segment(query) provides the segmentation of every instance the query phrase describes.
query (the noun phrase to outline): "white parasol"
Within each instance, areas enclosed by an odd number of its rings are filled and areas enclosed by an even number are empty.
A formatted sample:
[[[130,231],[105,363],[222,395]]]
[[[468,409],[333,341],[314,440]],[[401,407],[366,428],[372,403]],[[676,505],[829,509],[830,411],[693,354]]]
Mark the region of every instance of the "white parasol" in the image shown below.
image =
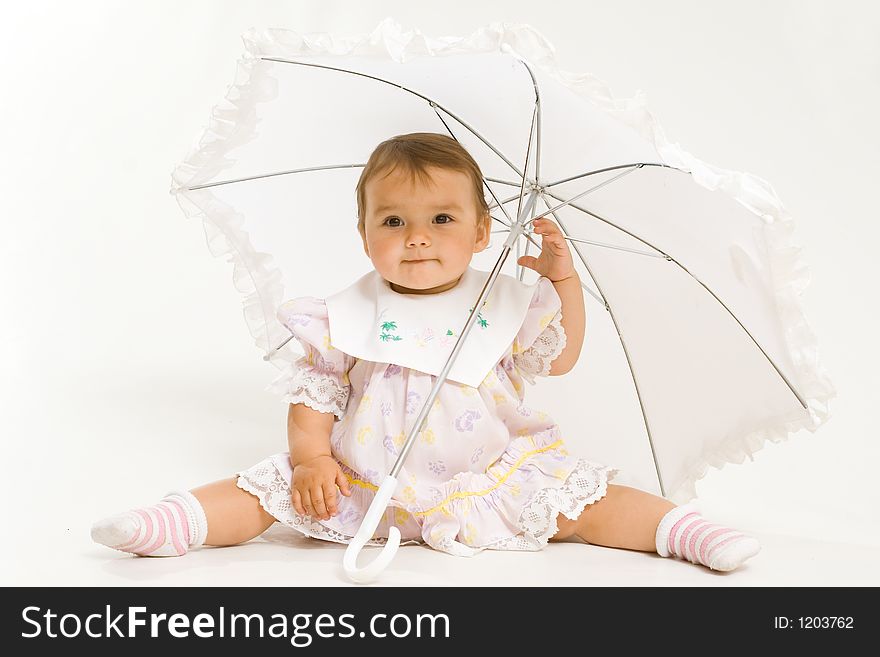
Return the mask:
[[[355,183],[373,147],[395,134],[438,131],[460,140],[480,165],[499,240],[473,261],[491,272],[483,296],[505,268],[522,280],[528,272],[516,266],[518,256],[536,251],[528,227],[539,215],[554,219],[569,239],[586,298],[589,377],[603,383],[600,399],[586,396],[587,386],[572,376],[569,397],[584,400],[577,431],[621,442],[613,462],[640,473],[639,485],[681,504],[695,497],[695,482],[711,467],[744,460],[768,441],[779,442],[798,429],[816,430],[827,418],[834,389],[818,362],[815,342],[797,300],[809,277],[791,240],[792,220],[769,185],[755,176],[714,168],[669,143],[640,98],[619,102],[594,76],[569,74],[555,66],[552,46],[528,25],[491,24],[466,37],[431,38],[386,19],[369,35],[357,39],[282,30],[248,31],[243,37],[247,49],[225,101],[214,109],[210,125],[196,148],[174,172],[172,191],[187,216],[202,219],[212,254],[230,256],[248,327],[265,359],[288,373],[299,355],[287,345],[292,335],[275,318],[285,298],[331,293],[349,284],[368,268],[356,229]],[[395,476],[435,396],[431,394],[346,556],[346,571],[361,582],[373,577],[391,560],[399,540],[394,527],[381,556],[367,568],[355,568],[356,553],[372,533],[394,489]],[[434,389],[436,393],[476,318],[473,311]],[[614,409],[627,435],[609,437],[604,409]],[[328,248],[317,264],[306,252]]]

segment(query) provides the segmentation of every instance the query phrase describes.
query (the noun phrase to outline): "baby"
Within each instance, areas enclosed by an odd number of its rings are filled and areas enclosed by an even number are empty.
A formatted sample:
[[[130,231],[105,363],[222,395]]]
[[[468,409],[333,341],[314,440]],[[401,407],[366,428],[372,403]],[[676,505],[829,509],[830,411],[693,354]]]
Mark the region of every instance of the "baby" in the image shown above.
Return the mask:
[[[469,268],[473,255],[488,246],[492,219],[483,192],[483,176],[476,162],[457,141],[439,133],[398,135],[380,144],[371,155],[357,184],[358,228],[374,270],[341,294],[325,299],[302,297],[281,304],[277,317],[301,343],[306,354],[279,380],[289,406],[287,451],[269,457],[232,477],[187,490],[170,491],[156,504],[104,518],[91,528],[93,541],[141,556],[178,556],[199,545],[227,546],[249,541],[278,521],[309,536],[341,543],[351,542],[384,476],[389,472],[438,374],[437,362],[445,362],[488,274]],[[555,222],[541,217],[532,223],[542,242],[539,257],[522,256],[517,263],[540,274],[532,287],[502,274],[495,284],[508,292],[499,304],[490,296],[459,353],[460,370],[451,369],[397,478],[398,486],[369,546],[385,544],[390,526],[397,525],[405,542],[422,543],[451,554],[469,557],[483,550],[541,550],[549,543],[576,536],[588,543],[673,556],[720,571],[730,571],[761,550],[756,539],[704,519],[693,502],[681,506],[639,489],[609,483],[617,470],[568,453],[557,424],[545,413],[524,406],[524,380],[565,374],[576,364],[583,342],[585,327],[584,293],[567,244]],[[377,310],[354,322],[344,314],[360,307]]]

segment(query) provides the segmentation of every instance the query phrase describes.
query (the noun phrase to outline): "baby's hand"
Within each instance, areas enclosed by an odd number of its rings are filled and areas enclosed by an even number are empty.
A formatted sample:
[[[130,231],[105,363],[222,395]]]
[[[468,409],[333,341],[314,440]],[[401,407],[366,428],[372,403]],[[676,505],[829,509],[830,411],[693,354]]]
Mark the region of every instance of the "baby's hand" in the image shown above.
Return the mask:
[[[517,261],[519,265],[532,269],[552,282],[556,282],[575,275],[576,272],[568,245],[559,227],[551,220],[542,217],[533,221],[534,233],[541,235],[541,252],[539,257],[529,256],[521,256]]]
[[[292,503],[298,514],[312,516],[318,519],[328,519],[337,513],[337,499],[336,490],[337,484],[344,495],[350,496],[351,492],[348,482],[339,465],[333,457],[328,455],[322,455],[296,465],[293,470],[292,485]]]

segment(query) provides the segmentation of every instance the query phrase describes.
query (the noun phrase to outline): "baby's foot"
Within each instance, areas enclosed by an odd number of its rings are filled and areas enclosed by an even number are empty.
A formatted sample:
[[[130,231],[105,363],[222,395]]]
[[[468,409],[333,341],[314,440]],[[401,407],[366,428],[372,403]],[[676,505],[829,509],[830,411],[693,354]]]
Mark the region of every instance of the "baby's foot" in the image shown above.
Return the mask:
[[[143,556],[179,556],[185,554],[189,549],[203,544],[207,534],[207,523],[203,508],[195,496],[188,491],[171,491],[158,503],[152,506],[137,508],[105,518],[95,523],[90,530],[93,541],[115,549]]]
[[[756,555],[761,549],[760,543],[754,538],[736,530],[720,525],[711,523],[703,518],[695,504],[692,502],[672,509],[660,521],[656,534],[656,551],[663,557],[673,556],[706,566],[711,569],[721,571],[730,571],[738,567],[746,560]]]

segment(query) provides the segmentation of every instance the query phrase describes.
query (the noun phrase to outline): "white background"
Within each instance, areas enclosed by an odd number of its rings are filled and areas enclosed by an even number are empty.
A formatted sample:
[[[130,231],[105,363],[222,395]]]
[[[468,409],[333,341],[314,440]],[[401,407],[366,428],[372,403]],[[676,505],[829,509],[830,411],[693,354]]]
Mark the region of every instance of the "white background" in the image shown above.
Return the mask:
[[[0,584],[64,582],[66,550],[99,561],[111,552],[88,542],[89,525],[103,515],[156,501],[165,491],[220,479],[286,447],[286,405],[263,389],[277,371],[261,360],[243,321],[229,263],[209,256],[201,224],[187,220],[169,193],[171,171],[192,149],[230,84],[243,46],[239,35],[251,26],[350,34],[369,33],[386,15],[432,36],[465,35],[493,21],[530,24],[555,45],[559,67],[603,78],[618,99],[646,91],[648,107],[673,141],[708,164],[757,175],[770,182],[792,216],[813,278],[801,301],[818,340],[821,361],[838,391],[830,421],[815,433],[801,432],[756,454],[755,461],[713,470],[698,484],[699,498],[716,517],[756,531],[879,546],[878,432],[871,414],[877,406],[877,181],[880,176],[880,11],[874,2],[771,1],[699,2],[448,0],[442,3],[313,1],[302,2],[17,2],[0,23],[0,182],[2,207],[0,262],[4,300],[0,332],[0,432],[6,477],[4,512],[7,521]]]

